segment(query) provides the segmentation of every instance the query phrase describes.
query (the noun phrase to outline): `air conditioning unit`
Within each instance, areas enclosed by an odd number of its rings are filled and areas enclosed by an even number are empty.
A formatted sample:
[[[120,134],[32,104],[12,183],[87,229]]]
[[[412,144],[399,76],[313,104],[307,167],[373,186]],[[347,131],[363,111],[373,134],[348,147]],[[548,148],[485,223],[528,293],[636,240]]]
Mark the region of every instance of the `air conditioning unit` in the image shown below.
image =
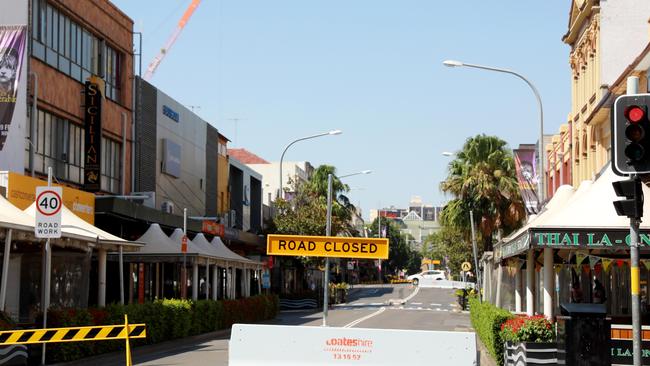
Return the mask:
[[[163,201],[161,206],[161,210],[164,212],[171,214],[173,214],[174,209],[174,205],[173,202],[167,201]]]

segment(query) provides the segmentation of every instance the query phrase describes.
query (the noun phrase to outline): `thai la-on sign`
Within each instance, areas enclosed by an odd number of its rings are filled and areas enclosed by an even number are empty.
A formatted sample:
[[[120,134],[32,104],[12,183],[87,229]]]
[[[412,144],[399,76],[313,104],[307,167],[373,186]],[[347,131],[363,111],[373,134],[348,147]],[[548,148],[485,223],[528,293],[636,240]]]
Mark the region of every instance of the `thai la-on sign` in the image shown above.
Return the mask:
[[[85,153],[84,190],[94,192],[101,191],[101,135],[102,131],[101,118],[101,110],[102,96],[99,84],[89,81],[85,82],[85,102],[84,106],[85,138]]]

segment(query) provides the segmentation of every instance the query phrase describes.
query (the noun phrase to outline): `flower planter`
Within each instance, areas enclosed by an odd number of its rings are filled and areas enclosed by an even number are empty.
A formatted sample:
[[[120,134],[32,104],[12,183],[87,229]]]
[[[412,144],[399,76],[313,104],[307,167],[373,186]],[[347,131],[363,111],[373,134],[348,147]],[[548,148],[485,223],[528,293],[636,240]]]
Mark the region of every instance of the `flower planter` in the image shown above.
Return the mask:
[[[505,342],[504,349],[504,366],[523,366],[528,365],[532,366],[541,365],[557,365],[557,343],[553,342],[536,343],[534,342],[518,342],[520,343]]]

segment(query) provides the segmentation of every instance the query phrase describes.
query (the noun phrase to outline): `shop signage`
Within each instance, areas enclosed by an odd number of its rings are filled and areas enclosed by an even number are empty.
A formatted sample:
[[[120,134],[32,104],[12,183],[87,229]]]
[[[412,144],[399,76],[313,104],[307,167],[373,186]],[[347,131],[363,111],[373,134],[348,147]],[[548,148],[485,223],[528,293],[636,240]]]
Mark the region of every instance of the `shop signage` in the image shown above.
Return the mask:
[[[165,105],[163,105],[163,111],[162,109],[163,114],[171,119],[176,122],[179,123],[180,119],[179,113],[175,111],[171,108]]]
[[[265,290],[266,289],[270,288],[270,275],[268,271],[264,271],[262,275],[262,286]]]
[[[27,26],[18,24],[27,24],[27,14],[28,4],[26,0],[12,1],[11,6],[4,6],[0,16],[0,57],[0,69],[2,73],[0,77],[0,166],[4,170],[20,172],[24,171],[25,138],[26,122],[26,79],[26,66],[29,62],[29,57],[26,57],[26,40],[28,36]]]
[[[28,208],[35,200],[35,193],[36,187],[46,185],[46,181],[15,173],[7,172],[7,199],[15,206],[22,210]],[[95,203],[95,195],[91,193],[68,187],[62,186],[62,197],[63,205],[73,212],[77,216],[89,223],[94,225]],[[52,186],[59,186],[56,183]]]
[[[172,141],[168,139],[163,139],[163,161],[162,170],[163,172],[176,178],[180,178],[181,174],[181,146]]]
[[[514,239],[506,243],[501,244],[495,247],[495,257],[498,261],[503,258],[507,258],[524,252],[529,249],[529,236],[527,231],[523,233]]]
[[[633,365],[633,344],[632,340],[612,339],[611,342],[611,363],[618,365]],[[642,365],[650,365],[650,341],[642,341]]]
[[[539,247],[551,247],[560,249],[591,248],[627,248],[630,244],[630,237],[629,230],[621,229],[623,230],[569,230],[541,231],[533,230],[532,235],[532,241],[534,246]],[[639,236],[639,245],[642,247],[650,247],[650,232],[641,232]]]
[[[96,192],[101,190],[101,137],[102,133],[101,114],[102,95],[99,84],[88,80],[85,84],[84,124],[85,122],[85,143],[84,190],[92,192]]]
[[[346,237],[305,236],[289,235],[280,235],[272,234],[267,236],[267,255],[302,256],[330,257],[345,258],[388,259],[389,243],[387,238],[368,238]]]
[[[38,186],[35,191],[36,201],[35,227],[34,227],[36,238],[61,238],[61,225],[62,187]]]
[[[216,223],[216,222],[208,220],[204,220],[202,223],[202,232],[210,234],[216,236],[223,237],[224,235],[224,225]]]

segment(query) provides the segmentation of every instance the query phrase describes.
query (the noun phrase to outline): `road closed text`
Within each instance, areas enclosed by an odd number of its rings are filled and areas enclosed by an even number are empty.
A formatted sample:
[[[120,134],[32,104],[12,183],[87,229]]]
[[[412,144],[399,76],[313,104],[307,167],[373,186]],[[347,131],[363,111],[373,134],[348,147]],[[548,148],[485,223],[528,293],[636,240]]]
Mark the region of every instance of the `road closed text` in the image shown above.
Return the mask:
[[[301,236],[284,235],[269,235],[267,241],[267,255],[305,256],[351,258],[388,259],[388,239],[382,238],[361,238],[339,237]]]

